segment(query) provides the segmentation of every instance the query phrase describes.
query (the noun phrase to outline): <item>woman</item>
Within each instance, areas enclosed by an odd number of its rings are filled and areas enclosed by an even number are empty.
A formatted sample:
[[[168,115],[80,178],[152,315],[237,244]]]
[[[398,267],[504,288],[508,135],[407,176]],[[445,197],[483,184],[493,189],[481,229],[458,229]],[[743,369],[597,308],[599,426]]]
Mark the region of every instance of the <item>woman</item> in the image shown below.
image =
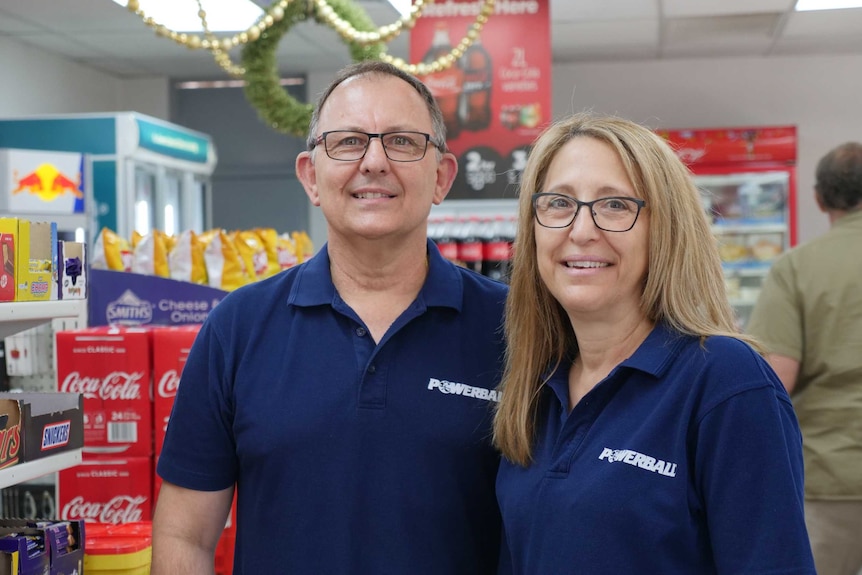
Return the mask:
[[[506,314],[507,360],[494,430],[496,443],[504,455],[496,488],[515,574],[526,574],[802,574],[815,573],[803,517],[803,474],[800,433],[790,400],[779,380],[746,338],[735,331],[733,313],[727,300],[717,247],[690,173],[664,141],[644,127],[619,118],[579,114],[552,125],[535,143],[522,177],[517,238]]]

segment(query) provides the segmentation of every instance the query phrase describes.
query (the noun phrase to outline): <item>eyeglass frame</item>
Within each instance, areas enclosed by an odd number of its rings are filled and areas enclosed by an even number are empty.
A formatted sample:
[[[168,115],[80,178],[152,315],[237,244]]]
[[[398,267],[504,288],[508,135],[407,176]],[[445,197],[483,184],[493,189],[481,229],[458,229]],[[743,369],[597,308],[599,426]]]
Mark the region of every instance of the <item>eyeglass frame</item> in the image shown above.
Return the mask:
[[[435,149],[442,153],[446,153],[446,147],[444,143],[439,143],[433,139],[429,133],[410,130],[397,130],[381,133],[372,133],[356,130],[330,130],[321,133],[318,137],[309,141],[309,152],[322,143],[327,157],[336,161],[340,161],[349,162],[362,160],[367,153],[371,143],[374,138],[379,138],[385,155],[391,161],[406,163],[421,161],[427,154],[427,149],[429,142],[433,145]],[[393,134],[411,134],[425,136],[425,146],[422,154],[419,158],[404,160],[390,157],[383,141],[383,137]],[[352,133],[364,135],[368,137],[363,154],[357,158],[351,159],[334,158],[330,153],[326,144],[326,136],[332,133]]]
[[[637,222],[640,212],[646,205],[645,200],[624,196],[611,196],[599,198],[588,202],[582,201],[567,195],[554,192],[541,192],[535,193],[531,196],[531,204],[533,208],[533,214],[536,221],[540,226],[551,229],[563,229],[572,225],[580,211],[582,207],[588,207],[591,218],[595,226],[600,230],[612,233],[624,233],[631,230]],[[637,211],[630,227],[624,230],[611,230],[604,228],[597,223],[595,213],[592,208],[595,203],[613,199],[633,201],[637,206]],[[556,196],[566,198],[576,203],[577,207],[571,219],[567,224],[560,226],[551,226],[543,224],[538,215],[536,204],[540,197]]]

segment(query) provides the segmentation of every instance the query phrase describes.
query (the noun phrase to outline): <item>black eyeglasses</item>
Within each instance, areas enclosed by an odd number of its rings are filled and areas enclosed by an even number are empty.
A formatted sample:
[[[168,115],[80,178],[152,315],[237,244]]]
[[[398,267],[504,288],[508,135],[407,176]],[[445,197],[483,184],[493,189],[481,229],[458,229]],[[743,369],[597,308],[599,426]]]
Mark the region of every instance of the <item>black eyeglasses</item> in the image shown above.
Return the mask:
[[[572,224],[580,211],[581,207],[587,207],[596,226],[602,230],[612,232],[626,232],[633,228],[638,217],[640,211],[645,205],[645,200],[629,197],[609,197],[601,198],[588,202],[584,202],[563,194],[553,193],[537,193],[532,196],[535,217],[538,223],[544,227],[551,228],[565,228]]]
[[[399,131],[383,133],[369,133],[357,131],[346,131],[340,130],[323,132],[317,139],[309,141],[309,150],[323,142],[327,155],[334,160],[345,161],[357,161],[364,157],[373,138],[379,138],[388,159],[399,162],[412,162],[422,160],[426,153],[428,142],[443,153],[445,149],[442,143],[435,142],[428,133],[413,131]]]

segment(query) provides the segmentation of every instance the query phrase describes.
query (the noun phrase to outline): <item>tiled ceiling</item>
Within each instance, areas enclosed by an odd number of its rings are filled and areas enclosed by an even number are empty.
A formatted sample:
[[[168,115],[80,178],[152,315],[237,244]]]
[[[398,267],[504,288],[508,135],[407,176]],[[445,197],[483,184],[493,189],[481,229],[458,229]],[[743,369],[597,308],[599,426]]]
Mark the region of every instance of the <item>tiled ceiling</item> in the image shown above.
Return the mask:
[[[813,12],[793,12],[794,0],[551,0],[553,62],[644,60],[686,58],[763,57],[815,54],[862,54],[862,8]],[[136,77],[159,75],[175,78],[224,78],[224,74],[205,51],[192,51],[156,35],[133,14],[109,0],[0,0],[0,37],[5,36],[117,76]],[[278,61],[283,74],[336,69],[349,62],[346,46],[332,29],[310,21],[292,27],[279,44]],[[385,0],[360,0],[360,4],[378,26],[396,21],[398,15]],[[389,53],[407,59],[409,35],[402,34],[389,45]],[[262,6],[268,6],[269,0],[255,0]]]

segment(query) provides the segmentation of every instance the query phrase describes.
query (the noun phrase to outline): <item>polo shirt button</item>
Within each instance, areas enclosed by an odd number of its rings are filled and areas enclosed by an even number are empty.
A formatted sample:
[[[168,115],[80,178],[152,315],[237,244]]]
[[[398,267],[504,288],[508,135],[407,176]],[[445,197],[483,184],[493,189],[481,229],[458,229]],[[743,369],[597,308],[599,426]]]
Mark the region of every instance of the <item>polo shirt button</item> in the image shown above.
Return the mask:
[[[366,335],[367,331],[364,327],[358,327],[355,332],[357,336],[362,337]]]
[[[368,367],[368,373],[370,373],[372,374],[376,372],[376,366],[373,364]]]

